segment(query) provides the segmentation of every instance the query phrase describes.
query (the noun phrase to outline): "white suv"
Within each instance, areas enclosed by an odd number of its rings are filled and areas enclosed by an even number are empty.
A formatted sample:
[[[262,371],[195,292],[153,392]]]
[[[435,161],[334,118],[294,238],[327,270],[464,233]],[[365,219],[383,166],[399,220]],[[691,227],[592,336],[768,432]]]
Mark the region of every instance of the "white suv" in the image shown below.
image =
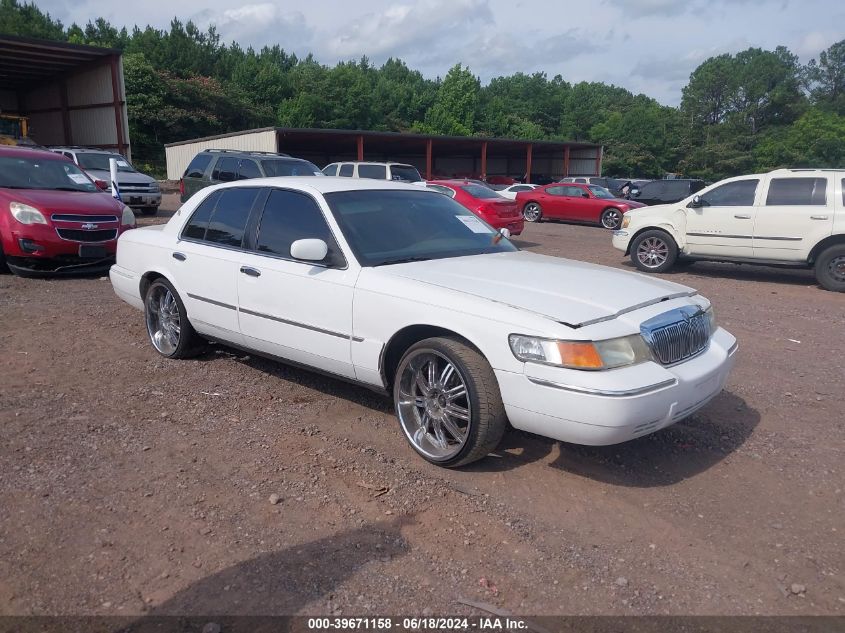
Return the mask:
[[[826,289],[845,293],[845,170],[783,169],[767,173],[731,178],[718,182],[677,203],[639,208],[625,213],[620,230],[614,231],[613,246],[630,256],[637,269],[648,272],[666,272],[679,260],[704,260],[814,268],[817,280]]]
[[[415,183],[423,180],[417,168],[411,165],[393,162],[377,162],[347,161],[345,162],[332,163],[323,168],[323,173],[328,176],[337,176],[386,180]]]

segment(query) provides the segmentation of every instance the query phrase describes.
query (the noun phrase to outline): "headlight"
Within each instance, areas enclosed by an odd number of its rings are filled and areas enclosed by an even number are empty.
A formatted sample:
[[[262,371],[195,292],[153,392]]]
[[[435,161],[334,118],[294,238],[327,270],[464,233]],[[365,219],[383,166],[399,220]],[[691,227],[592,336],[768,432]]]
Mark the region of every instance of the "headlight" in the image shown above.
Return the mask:
[[[630,223],[630,217],[627,213],[623,215],[623,219],[622,221],[621,228],[624,229],[628,227]]]
[[[48,224],[44,216],[41,211],[27,204],[16,202],[11,202],[9,206],[11,212],[14,218],[19,222],[26,225],[37,224]]]
[[[121,225],[133,227],[136,225],[136,219],[134,213],[130,207],[124,205],[121,218]]]
[[[712,336],[718,327],[714,310],[712,304],[706,309],[705,314],[708,319],[710,336]]]
[[[652,356],[645,342],[639,334],[600,341],[565,341],[546,339],[523,335],[513,334],[509,336],[509,345],[516,358],[524,362],[532,361],[574,369],[591,370],[611,369],[651,360]]]

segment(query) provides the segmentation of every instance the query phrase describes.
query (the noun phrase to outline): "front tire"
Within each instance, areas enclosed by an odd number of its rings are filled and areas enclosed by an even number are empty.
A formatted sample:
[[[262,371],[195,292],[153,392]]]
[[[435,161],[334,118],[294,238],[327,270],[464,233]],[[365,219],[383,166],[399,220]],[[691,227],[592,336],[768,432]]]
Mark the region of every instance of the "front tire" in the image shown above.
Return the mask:
[[[674,240],[667,232],[660,230],[650,230],[642,233],[635,238],[630,248],[630,258],[634,265],[641,271],[653,273],[664,273],[673,267],[678,255],[678,247]]]
[[[147,290],[144,303],[147,331],[152,345],[162,356],[175,359],[190,358],[202,351],[203,343],[189,322],[183,302],[170,282],[163,278],[159,278],[152,283]]]
[[[600,217],[600,222],[603,227],[610,230],[614,230],[618,229],[622,221],[622,212],[612,206],[603,211]]]
[[[0,274],[9,274],[11,271],[8,266],[4,252],[2,246],[2,242],[0,242]]]
[[[479,460],[494,450],[499,443],[507,426],[507,420],[496,378],[490,365],[479,352],[458,340],[447,338],[432,338],[418,342],[406,351],[398,365],[394,380],[393,396],[400,425],[408,441],[417,453],[429,462],[439,466],[453,468]]]
[[[832,246],[824,250],[818,257],[815,264],[815,273],[818,283],[824,288],[830,291],[839,292],[845,292],[845,244],[841,244]]]
[[[528,202],[523,209],[523,217],[526,222],[540,222],[542,218],[542,209],[538,202]]]

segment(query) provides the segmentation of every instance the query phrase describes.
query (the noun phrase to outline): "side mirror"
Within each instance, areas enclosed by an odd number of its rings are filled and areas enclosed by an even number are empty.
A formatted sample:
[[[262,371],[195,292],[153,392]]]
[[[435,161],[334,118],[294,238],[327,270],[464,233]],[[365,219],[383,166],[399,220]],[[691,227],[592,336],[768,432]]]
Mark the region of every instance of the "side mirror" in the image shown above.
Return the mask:
[[[511,231],[507,228],[502,228],[498,231],[502,236],[506,238],[510,238],[511,236]]]
[[[629,192],[629,197],[639,197],[641,192],[639,189],[635,188]]]
[[[688,208],[700,208],[706,205],[705,204],[699,195],[695,195],[692,200],[687,204]]]
[[[328,246],[322,239],[301,239],[293,242],[290,251],[291,257],[298,260],[311,261],[318,262],[324,260],[328,252]]]
[[[94,182],[95,186],[100,190],[105,191],[107,191],[109,186],[107,182],[102,180],[96,179]]]
[[[590,194],[587,192],[582,192],[581,196],[584,198],[590,198]]]

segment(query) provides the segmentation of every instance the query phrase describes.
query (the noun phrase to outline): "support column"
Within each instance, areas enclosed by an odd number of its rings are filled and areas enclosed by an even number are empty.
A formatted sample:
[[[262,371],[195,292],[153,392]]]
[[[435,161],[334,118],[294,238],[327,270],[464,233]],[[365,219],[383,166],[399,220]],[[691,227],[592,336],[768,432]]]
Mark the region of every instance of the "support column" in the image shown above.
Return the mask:
[[[124,141],[123,118],[122,113],[119,82],[119,56],[110,57],[112,89],[116,128],[116,137],[118,149],[118,153],[122,153],[126,151],[127,147]]]
[[[526,178],[525,182],[530,183],[532,179],[531,177],[532,169],[533,144],[528,143],[526,147]]]
[[[487,148],[488,144],[487,141],[483,141],[481,147],[481,155],[480,176],[482,180],[485,180],[487,176]]]
[[[601,165],[603,153],[603,146],[600,146],[597,151],[595,166],[595,175],[600,177],[601,173]]]
[[[570,146],[566,145],[564,149],[563,175],[563,177],[569,176],[570,154]]]
[[[432,179],[432,148],[433,144],[432,139],[426,139],[426,173],[425,177],[427,181]]]
[[[63,132],[63,143],[66,145],[72,145],[72,136],[68,105],[68,99],[67,84],[65,80],[62,80],[60,84],[60,98]]]
[[[364,140],[363,135],[358,135],[356,139],[357,145],[357,161],[364,161]]]

